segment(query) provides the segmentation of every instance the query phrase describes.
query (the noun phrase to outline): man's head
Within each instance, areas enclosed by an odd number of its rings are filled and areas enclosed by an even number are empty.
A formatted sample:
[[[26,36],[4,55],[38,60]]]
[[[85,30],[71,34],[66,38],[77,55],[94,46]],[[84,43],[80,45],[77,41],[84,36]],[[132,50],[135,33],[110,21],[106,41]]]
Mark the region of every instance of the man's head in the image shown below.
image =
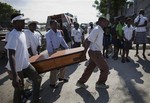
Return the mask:
[[[140,9],[139,14],[145,15],[143,14],[145,13],[144,9]]]
[[[58,22],[56,20],[52,20],[51,19],[50,24],[51,29],[56,30],[57,30],[58,26]]]
[[[79,28],[79,24],[77,23],[74,24],[75,29],[78,29]]]
[[[119,18],[119,22],[122,24],[124,24],[125,18],[124,16],[120,16]]]
[[[126,25],[131,25],[132,21],[132,19],[131,18],[127,18],[126,23],[128,24]]]
[[[14,28],[16,28],[18,30],[22,30],[24,28],[25,24],[25,20],[29,18],[24,18],[24,16],[23,15],[18,13],[15,13],[11,15],[11,23],[13,24]]]
[[[107,27],[109,25],[109,21],[107,19],[103,17],[99,17],[98,22],[97,20],[97,24],[101,26],[103,28]]]
[[[36,21],[29,21],[28,24],[28,26],[31,31],[35,31],[37,27],[37,23],[39,22]]]

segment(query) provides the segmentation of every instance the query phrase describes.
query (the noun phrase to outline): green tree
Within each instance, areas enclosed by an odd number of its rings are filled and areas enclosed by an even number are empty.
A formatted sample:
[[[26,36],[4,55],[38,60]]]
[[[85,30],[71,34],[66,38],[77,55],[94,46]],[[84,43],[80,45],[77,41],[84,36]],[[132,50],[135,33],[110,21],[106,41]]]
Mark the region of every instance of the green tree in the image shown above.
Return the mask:
[[[18,11],[11,6],[6,3],[4,3],[0,2],[0,25],[4,27],[7,27],[9,25],[10,21],[10,16],[13,14],[11,13],[19,12],[21,11]]]
[[[109,13],[111,17],[118,16],[118,12],[121,11],[121,13],[122,13],[124,6],[127,0],[95,0],[94,5],[93,3],[93,7],[97,8],[95,9],[97,10],[105,16],[106,16],[107,12]]]

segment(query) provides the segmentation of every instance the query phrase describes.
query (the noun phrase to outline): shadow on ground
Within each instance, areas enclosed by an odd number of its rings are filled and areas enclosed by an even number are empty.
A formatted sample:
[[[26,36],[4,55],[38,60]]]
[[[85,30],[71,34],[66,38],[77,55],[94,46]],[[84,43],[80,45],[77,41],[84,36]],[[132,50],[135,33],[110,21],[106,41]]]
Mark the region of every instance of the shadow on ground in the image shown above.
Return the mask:
[[[148,63],[145,62],[141,60],[138,61],[140,62],[136,62],[130,58],[130,62],[129,63],[125,62],[127,63],[121,63],[121,59],[117,60],[118,61],[108,60],[108,61],[110,68],[113,69],[118,72],[118,74],[121,80],[123,80],[122,83],[125,86],[122,88],[117,88],[126,94],[123,95],[130,95],[132,99],[134,102],[135,103],[147,103],[145,102],[143,97],[146,97],[148,94],[144,91],[141,90],[141,91],[137,89],[134,82],[132,81],[136,81],[135,82],[140,84],[144,84],[144,81],[142,79],[143,75],[141,71],[137,70],[137,69],[140,65],[140,64],[147,67]],[[121,102],[124,103],[128,102],[128,100],[124,100],[124,101]],[[127,88],[128,92],[124,92]],[[142,94],[144,95],[141,95]]]

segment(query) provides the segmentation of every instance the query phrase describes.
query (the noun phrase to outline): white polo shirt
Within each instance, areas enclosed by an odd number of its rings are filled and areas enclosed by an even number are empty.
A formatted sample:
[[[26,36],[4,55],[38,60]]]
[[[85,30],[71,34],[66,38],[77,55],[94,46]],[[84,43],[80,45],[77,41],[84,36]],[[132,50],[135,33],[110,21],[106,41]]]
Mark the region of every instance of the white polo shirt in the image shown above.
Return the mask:
[[[38,32],[34,31],[34,33],[29,30],[24,30],[25,36],[26,34],[27,47],[30,48],[30,46],[34,55],[38,54],[37,47],[40,46],[41,46],[41,36]]]
[[[91,42],[89,48],[94,51],[102,51],[103,49],[103,36],[104,32],[102,28],[98,25],[99,26],[97,26],[93,29],[89,35],[88,40]]]
[[[81,29],[76,30],[74,27],[71,32],[71,36],[74,37],[74,41],[77,42],[81,42],[82,33]]]
[[[138,21],[140,17],[140,21],[138,25],[142,25],[146,22],[144,21],[148,21],[148,18],[143,16],[144,15],[140,15],[138,16],[134,19],[134,23],[138,22]],[[136,27],[135,30],[137,32],[145,32],[146,30],[146,26],[142,27]]]
[[[124,33],[124,37],[128,40],[131,40],[133,35],[132,36],[134,29],[135,31],[135,29],[131,24],[129,28],[126,24],[122,29]]]
[[[16,65],[15,65],[16,67],[15,68],[17,72],[20,71],[21,71],[29,66],[30,62],[29,64],[29,58],[26,42],[26,38],[24,32],[16,31],[18,30],[14,29],[9,33],[9,40],[8,40],[6,45],[5,47],[8,51],[8,49],[12,49],[15,50],[16,54],[15,55],[15,61]],[[10,70],[11,70],[10,68],[9,61],[6,67]],[[8,57],[9,59],[9,54]]]

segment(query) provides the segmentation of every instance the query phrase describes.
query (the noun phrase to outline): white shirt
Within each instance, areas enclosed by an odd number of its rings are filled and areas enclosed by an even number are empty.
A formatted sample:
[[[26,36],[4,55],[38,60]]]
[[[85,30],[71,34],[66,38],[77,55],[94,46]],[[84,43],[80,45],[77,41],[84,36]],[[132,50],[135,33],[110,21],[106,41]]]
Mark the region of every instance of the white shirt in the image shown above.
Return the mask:
[[[138,22],[138,21],[140,17],[140,21],[138,25],[142,25],[146,22],[144,21],[148,21],[148,18],[143,16],[144,15],[140,15],[138,16],[134,19],[134,23]],[[145,32],[146,30],[146,26],[142,27],[136,27],[135,30],[137,32]]]
[[[33,55],[34,55],[38,54],[37,47],[40,46],[41,46],[41,36],[38,32],[34,31],[34,33],[29,30],[25,30],[24,32],[26,36],[27,46],[29,49],[31,47]]]
[[[97,26],[93,29],[89,35],[88,40],[91,42],[89,48],[94,51],[102,51],[103,49],[103,36],[104,32],[102,28],[98,25],[99,26]]]
[[[131,40],[132,38],[133,31],[135,30],[135,29],[131,24],[129,28],[127,25],[122,28],[122,29],[124,33],[124,36],[127,40]]]
[[[6,45],[5,47],[8,51],[8,49],[12,49],[15,50],[15,61],[16,65],[15,65],[16,67],[15,68],[17,72],[20,71],[21,71],[29,66],[30,62],[29,64],[29,58],[26,42],[26,38],[24,32],[16,31],[18,30],[14,29],[9,33],[9,40],[8,40]],[[11,70],[10,67],[9,62],[8,62],[6,67],[10,70]],[[9,59],[9,56],[8,57]]]
[[[81,29],[76,30],[74,27],[71,32],[71,36],[74,37],[74,41],[77,42],[81,42],[82,33]]]

